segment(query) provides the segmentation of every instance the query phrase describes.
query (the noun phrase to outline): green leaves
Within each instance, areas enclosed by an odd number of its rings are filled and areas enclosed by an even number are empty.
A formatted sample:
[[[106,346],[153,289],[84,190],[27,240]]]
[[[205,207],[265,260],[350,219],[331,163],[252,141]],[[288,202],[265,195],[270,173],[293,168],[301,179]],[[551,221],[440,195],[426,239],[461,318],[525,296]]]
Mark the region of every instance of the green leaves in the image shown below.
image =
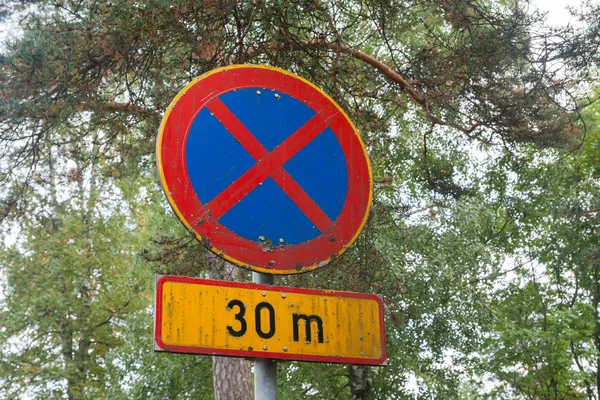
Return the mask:
[[[23,34],[11,40],[0,60],[0,217],[18,227],[18,239],[0,249],[0,274],[7,282],[0,315],[0,392],[4,397],[139,398],[207,398],[212,397],[209,358],[152,353],[151,328],[154,272],[197,276],[206,273],[205,250],[178,224],[159,190],[154,171],[154,140],[163,112],[175,94],[191,80],[213,68],[235,63],[263,63],[290,69],[323,88],[342,105],[357,126],[371,156],[375,189],[372,214],[357,244],[330,267],[303,276],[278,278],[278,284],[352,290],[380,294],[386,306],[389,367],[367,370],[362,383],[372,382],[367,398],[437,398],[486,397],[590,398],[596,395],[598,280],[598,114],[593,107],[585,115],[588,131],[576,156],[539,147],[580,141],[585,128],[576,122],[583,101],[567,101],[582,76],[578,70],[558,74],[554,66],[578,62],[585,54],[566,54],[564,49],[579,49],[538,25],[539,17],[510,2],[435,1],[431,2],[329,1],[248,2],[138,1],[81,2],[56,1],[23,20]],[[360,378],[350,367],[282,362],[280,369],[282,397],[348,398]],[[474,384],[483,377],[493,379],[498,391]],[[579,44],[595,59],[595,38]]]
[[[139,291],[144,285],[144,275],[135,270],[141,267],[135,256],[135,243],[127,236],[126,219],[115,216],[106,219],[97,217],[92,221],[84,220],[76,213],[54,215],[54,222],[47,225],[23,226],[18,243],[2,250],[2,274],[6,277],[9,290],[4,301],[6,309],[1,313],[4,324],[2,347],[7,360],[16,360],[2,369],[2,375],[32,379],[29,390],[40,391],[67,380],[72,387],[90,394],[103,393],[106,370],[101,366],[106,360],[107,349],[118,346],[122,341],[118,322],[146,303],[140,303]],[[10,383],[1,390],[8,395],[18,392],[21,388]],[[15,346],[15,340],[21,343]]]

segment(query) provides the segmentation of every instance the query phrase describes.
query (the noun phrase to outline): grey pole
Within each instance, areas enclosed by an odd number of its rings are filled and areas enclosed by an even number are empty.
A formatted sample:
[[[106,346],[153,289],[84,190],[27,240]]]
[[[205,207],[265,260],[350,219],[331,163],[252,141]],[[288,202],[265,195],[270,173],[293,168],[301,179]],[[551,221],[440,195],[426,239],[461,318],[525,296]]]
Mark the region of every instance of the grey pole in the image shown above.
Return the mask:
[[[255,400],[278,400],[277,381],[277,365],[274,360],[266,359],[254,359],[254,386]],[[275,276],[256,272],[252,272],[253,283],[273,285]]]

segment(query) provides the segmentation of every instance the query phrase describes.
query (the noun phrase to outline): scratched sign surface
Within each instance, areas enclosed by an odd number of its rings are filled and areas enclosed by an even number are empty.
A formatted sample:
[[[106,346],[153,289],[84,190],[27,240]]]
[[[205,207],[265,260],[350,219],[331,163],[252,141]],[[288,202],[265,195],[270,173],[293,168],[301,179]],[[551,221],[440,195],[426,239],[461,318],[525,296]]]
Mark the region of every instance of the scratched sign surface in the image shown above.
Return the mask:
[[[163,276],[157,280],[156,301],[155,349],[161,351],[230,356],[267,358],[306,361],[380,365],[384,363],[386,358],[382,303],[378,296],[338,291],[326,291],[280,287],[234,282]]]
[[[157,145],[158,165],[164,190],[172,207],[185,226],[212,251],[240,266],[260,272],[274,274],[291,274],[309,271],[323,266],[343,253],[355,240],[366,222],[372,199],[371,171],[364,145],[347,115],[329,96],[307,81],[286,71],[270,67],[237,65],[211,71],[191,83],[173,100],[162,122]]]

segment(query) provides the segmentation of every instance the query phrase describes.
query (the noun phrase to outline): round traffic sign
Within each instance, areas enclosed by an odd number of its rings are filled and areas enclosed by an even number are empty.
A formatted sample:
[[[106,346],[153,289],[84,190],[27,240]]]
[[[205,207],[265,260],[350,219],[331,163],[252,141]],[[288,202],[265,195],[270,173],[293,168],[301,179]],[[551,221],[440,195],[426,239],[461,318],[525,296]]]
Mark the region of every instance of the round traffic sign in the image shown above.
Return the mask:
[[[161,124],[157,146],[157,159],[163,187],[173,209],[185,226],[212,251],[240,266],[259,272],[273,274],[291,274],[309,271],[325,265],[343,253],[356,239],[367,219],[372,199],[372,183],[370,166],[364,145],[351,121],[334,100],[310,82],[287,71],[267,66],[234,65],[211,71],[193,81],[178,94],[169,107]]]

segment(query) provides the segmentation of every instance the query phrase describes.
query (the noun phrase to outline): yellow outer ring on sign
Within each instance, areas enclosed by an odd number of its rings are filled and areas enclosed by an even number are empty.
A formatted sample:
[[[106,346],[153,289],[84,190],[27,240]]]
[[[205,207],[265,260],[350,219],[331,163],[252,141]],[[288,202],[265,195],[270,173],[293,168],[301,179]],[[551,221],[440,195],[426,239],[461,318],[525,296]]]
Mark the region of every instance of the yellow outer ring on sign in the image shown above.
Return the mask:
[[[342,108],[326,93],[318,87],[309,81],[289,71],[274,67],[265,65],[255,65],[239,64],[218,68],[205,73],[188,84],[185,88],[181,90],[169,105],[160,125],[157,141],[157,165],[160,175],[162,186],[169,203],[179,219],[184,225],[198,240],[202,242],[202,236],[197,233],[189,224],[180,212],[170,194],[163,171],[161,148],[164,130],[167,121],[171,112],[182,96],[192,87],[202,80],[207,78],[212,75],[220,72],[234,69],[249,68],[257,68],[275,71],[295,78],[301,81],[315,89],[325,97],[336,107],[349,123],[355,133],[363,151],[365,156],[369,177],[369,191],[368,202],[365,213],[359,227],[349,242],[338,252],[333,256],[325,260],[299,271],[294,269],[286,270],[275,270],[251,265],[233,258],[212,246],[210,250],[214,253],[238,266],[258,272],[267,274],[278,275],[288,275],[309,272],[327,264],[334,258],[341,256],[356,240],[362,231],[369,215],[372,203],[373,191],[373,180],[371,164],[364,143],[352,121]]]

